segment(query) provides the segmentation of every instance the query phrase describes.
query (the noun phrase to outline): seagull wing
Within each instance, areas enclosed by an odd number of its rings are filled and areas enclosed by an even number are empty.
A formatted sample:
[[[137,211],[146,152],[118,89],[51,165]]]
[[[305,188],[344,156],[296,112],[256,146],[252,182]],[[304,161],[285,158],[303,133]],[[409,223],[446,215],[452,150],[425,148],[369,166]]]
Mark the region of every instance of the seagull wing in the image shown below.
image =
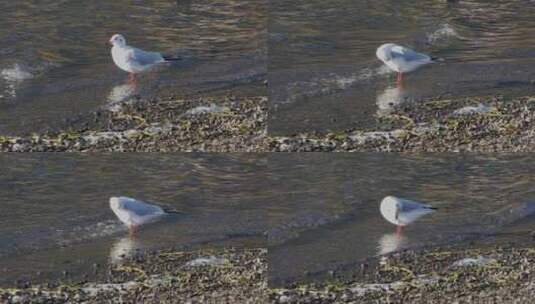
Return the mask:
[[[127,198],[123,198],[124,200],[124,204],[123,208],[131,212],[136,215],[141,217],[149,215],[160,215],[165,213],[162,208],[159,207],[159,206],[148,204],[138,200]]]
[[[408,62],[413,61],[431,61],[431,57],[425,54],[419,53],[411,49],[402,46],[396,45],[391,48],[390,55],[392,59],[402,59]]]
[[[432,206],[408,200],[403,199],[402,202],[400,210],[403,213],[408,213],[419,210],[429,210],[436,209],[432,207]]]
[[[151,65],[165,61],[161,54],[157,52],[149,52],[136,48],[131,48],[129,51],[128,56],[129,60],[138,65],[144,66],[147,65]]]

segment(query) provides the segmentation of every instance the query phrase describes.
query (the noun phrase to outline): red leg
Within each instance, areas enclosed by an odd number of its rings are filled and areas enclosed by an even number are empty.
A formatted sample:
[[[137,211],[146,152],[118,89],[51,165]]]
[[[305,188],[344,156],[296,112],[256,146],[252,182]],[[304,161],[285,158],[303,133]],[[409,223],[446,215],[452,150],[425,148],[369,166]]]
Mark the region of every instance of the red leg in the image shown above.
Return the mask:
[[[132,237],[136,234],[137,228],[137,226],[133,225],[129,227],[129,236]]]
[[[400,236],[402,232],[402,226],[400,226],[398,225],[396,229],[396,235]]]
[[[403,74],[402,72],[398,72],[397,77],[397,83],[400,84],[402,83],[402,78]]]

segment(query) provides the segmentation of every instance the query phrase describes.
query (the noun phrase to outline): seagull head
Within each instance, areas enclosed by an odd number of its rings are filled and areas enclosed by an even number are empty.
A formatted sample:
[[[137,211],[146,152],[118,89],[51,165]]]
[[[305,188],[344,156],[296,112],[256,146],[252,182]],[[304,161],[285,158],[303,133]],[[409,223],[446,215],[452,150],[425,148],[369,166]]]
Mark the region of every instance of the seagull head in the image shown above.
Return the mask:
[[[401,208],[401,203],[399,199],[393,196],[386,196],[381,202],[380,207],[380,211],[384,218],[391,223],[397,225],[399,224],[398,220],[399,214],[399,212]]]
[[[126,41],[123,35],[119,34],[115,34],[110,38],[109,42],[114,46],[124,46],[126,45]]]
[[[376,51],[376,55],[381,61],[385,62],[391,60],[392,58],[390,51],[393,45],[392,43],[388,43],[381,45]]]
[[[120,197],[112,197],[109,199],[109,203],[112,210],[118,210],[123,209],[124,202],[123,201]]]

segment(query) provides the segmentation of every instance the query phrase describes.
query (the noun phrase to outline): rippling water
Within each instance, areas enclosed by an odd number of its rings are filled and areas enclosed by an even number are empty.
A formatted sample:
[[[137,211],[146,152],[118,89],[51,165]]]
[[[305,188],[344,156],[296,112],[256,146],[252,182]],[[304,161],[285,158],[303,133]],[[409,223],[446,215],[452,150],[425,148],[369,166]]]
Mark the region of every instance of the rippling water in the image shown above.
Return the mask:
[[[277,0],[270,3],[269,43],[270,131],[276,134],[285,134],[303,131],[320,131],[373,126],[376,116],[389,105],[404,102],[417,102],[422,99],[436,96],[453,97],[499,93],[508,96],[533,94],[534,89],[532,82],[535,78],[535,39],[531,32],[535,25],[535,8],[533,1],[524,0],[504,1],[463,0],[456,3],[438,0],[425,2],[384,0],[374,1],[337,0],[333,1],[297,1]],[[394,76],[375,57],[376,48],[385,42],[394,42],[444,59],[443,63],[431,65],[407,75],[402,88],[396,88]]]
[[[93,1],[89,3],[77,1],[1,1],[0,6],[0,134],[28,133],[52,126],[58,126],[63,119],[112,103],[121,102],[135,95],[146,97],[162,97],[192,93],[247,84],[265,78],[266,32],[266,4],[264,0],[196,1]],[[181,62],[142,76],[138,88],[129,87],[125,84],[126,74],[114,66],[107,42],[113,33],[124,33],[128,43],[144,49],[158,51],[184,58]]]
[[[351,154],[324,153],[320,154],[269,156],[269,172],[276,184],[278,205],[270,212],[273,224],[268,234],[269,249],[268,253],[270,283],[276,285],[303,279],[314,279],[316,275],[338,267],[345,268],[373,257],[408,248],[456,243],[496,235],[512,229],[516,232],[508,236],[507,240],[513,240],[516,233],[527,235],[535,228],[535,191],[533,187],[534,156],[528,155],[470,155],[448,154],[416,155],[359,153]],[[429,203],[440,209],[436,212],[425,217],[405,228],[401,237],[395,236],[395,226],[384,220],[379,211],[379,202],[388,195]]]
[[[261,189],[271,187],[265,178],[266,166],[265,156],[256,154],[230,155],[193,155],[126,154],[89,156],[88,155],[24,154],[0,156],[0,165],[2,172],[0,179],[0,215],[0,284],[9,284],[19,277],[41,278],[37,272],[46,278],[67,269],[71,272],[91,270],[90,265],[96,262],[103,264],[121,259],[121,254],[131,254],[137,250],[148,250],[165,247],[193,247],[226,245],[264,247],[265,243],[264,233],[270,227],[266,213],[269,201]],[[109,196],[127,196],[179,210],[182,214],[171,216],[160,222],[145,226],[134,239],[129,238],[126,229],[115,217],[109,207]]]

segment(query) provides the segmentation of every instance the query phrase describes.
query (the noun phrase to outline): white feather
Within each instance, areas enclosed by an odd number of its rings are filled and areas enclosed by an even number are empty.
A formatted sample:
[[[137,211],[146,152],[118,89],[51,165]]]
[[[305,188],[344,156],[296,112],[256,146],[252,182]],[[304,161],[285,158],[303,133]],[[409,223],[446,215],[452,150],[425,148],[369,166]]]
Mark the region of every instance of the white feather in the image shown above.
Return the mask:
[[[395,71],[404,73],[413,71],[424,65],[428,64],[433,62],[432,58],[426,54],[420,53],[405,47],[391,43],[381,45],[376,52],[376,56],[382,61],[391,69]]]
[[[129,228],[136,227],[148,223],[153,222],[167,214],[161,207],[130,198],[126,197],[111,197],[109,201],[112,210],[119,219],[122,222]]]
[[[151,68],[157,64],[167,62],[159,52],[149,52],[127,45],[124,37],[119,34],[115,34],[110,40],[113,46],[111,50],[112,58],[115,64],[122,70],[132,73],[139,73]]]
[[[386,196],[382,201],[380,205],[380,211],[383,217],[392,224],[400,226],[404,226],[409,224],[415,221],[419,218],[434,211],[432,206],[425,204],[405,199],[399,198],[392,196]]]

